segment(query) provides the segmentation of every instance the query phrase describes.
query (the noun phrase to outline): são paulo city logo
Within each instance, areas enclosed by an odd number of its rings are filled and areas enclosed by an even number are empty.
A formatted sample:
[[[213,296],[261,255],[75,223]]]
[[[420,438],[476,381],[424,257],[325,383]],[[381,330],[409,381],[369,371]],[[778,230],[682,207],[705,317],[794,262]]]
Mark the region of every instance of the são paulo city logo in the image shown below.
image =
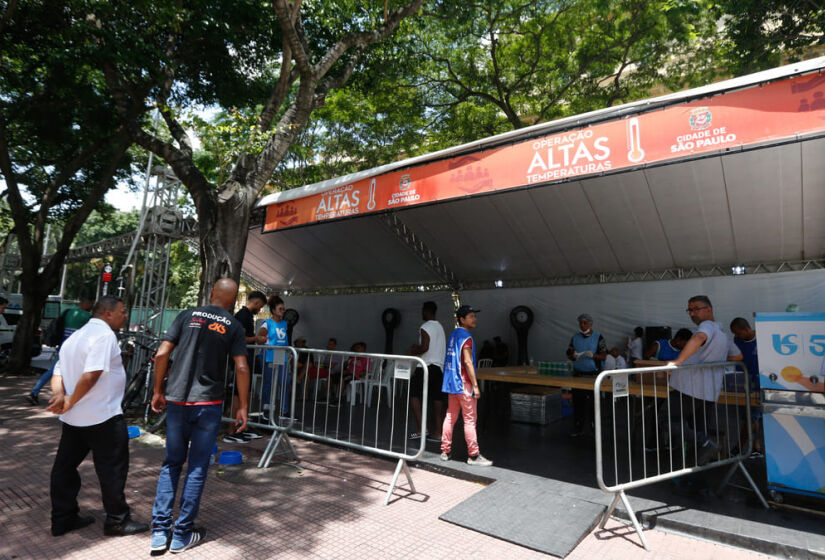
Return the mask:
[[[712,112],[706,107],[699,107],[691,111],[689,119],[689,123],[692,130],[703,130],[709,128],[712,123]]]

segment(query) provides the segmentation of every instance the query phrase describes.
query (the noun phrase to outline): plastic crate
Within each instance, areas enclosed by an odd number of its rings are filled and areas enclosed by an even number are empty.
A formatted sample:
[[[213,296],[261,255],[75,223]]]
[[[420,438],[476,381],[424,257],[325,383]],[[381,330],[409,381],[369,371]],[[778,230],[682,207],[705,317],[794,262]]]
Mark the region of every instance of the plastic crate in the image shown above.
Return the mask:
[[[562,394],[560,389],[528,386],[514,389],[510,396],[511,412],[511,421],[545,425],[562,417]]]

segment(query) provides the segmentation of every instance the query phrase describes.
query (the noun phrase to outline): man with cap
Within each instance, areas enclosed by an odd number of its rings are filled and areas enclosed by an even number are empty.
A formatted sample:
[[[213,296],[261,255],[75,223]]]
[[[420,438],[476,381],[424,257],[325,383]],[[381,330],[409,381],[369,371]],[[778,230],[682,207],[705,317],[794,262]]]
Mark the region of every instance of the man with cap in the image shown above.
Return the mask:
[[[441,391],[448,394],[448,407],[442,428],[441,451],[441,460],[449,461],[452,444],[453,428],[461,410],[464,422],[464,430],[468,451],[467,464],[478,466],[491,466],[493,462],[480,455],[476,431],[477,415],[477,400],[481,395],[475,368],[475,351],[473,339],[469,331],[477,326],[476,314],[480,311],[467,305],[461,305],[456,313],[458,326],[452,333],[446,345],[446,353],[443,371],[444,378]]]
[[[607,354],[607,349],[605,341],[602,335],[592,330],[593,320],[589,314],[584,313],[578,316],[579,330],[571,339],[567,351],[567,357],[573,361],[574,377],[595,377],[598,372],[596,360],[604,361]],[[581,436],[590,425],[593,417],[593,390],[581,389],[572,390],[574,413],[574,430],[569,434],[573,437]]]

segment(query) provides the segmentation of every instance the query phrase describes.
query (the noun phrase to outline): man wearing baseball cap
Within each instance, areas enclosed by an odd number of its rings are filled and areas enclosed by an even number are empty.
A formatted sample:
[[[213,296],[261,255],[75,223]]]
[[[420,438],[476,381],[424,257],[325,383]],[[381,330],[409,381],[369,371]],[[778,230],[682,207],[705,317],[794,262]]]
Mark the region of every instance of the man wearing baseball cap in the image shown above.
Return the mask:
[[[596,360],[605,361],[607,349],[603,336],[592,330],[593,318],[588,314],[584,313],[578,316],[579,331],[572,337],[567,350],[567,357],[573,361],[574,377],[595,377],[598,373]],[[593,418],[593,390],[575,389],[572,391],[574,412],[574,429],[570,435],[576,437],[583,435]]]
[[[477,400],[481,395],[475,371],[475,349],[473,340],[469,330],[475,328],[477,324],[476,314],[480,311],[467,305],[461,305],[456,313],[459,326],[453,331],[447,343],[446,354],[443,371],[444,378],[441,391],[448,394],[448,407],[442,428],[441,452],[441,460],[449,461],[452,444],[453,429],[460,410],[463,416],[465,438],[468,450],[467,464],[478,466],[491,466],[493,462],[480,455],[476,431],[477,415]]]

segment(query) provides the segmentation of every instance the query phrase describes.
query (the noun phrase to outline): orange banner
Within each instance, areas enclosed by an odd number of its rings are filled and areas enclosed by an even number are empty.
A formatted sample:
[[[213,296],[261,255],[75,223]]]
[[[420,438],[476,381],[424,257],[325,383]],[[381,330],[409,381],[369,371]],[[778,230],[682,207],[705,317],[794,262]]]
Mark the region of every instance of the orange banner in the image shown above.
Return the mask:
[[[264,232],[316,222],[524,186],[553,182],[686,157],[695,154],[716,152],[825,130],[825,75],[808,75],[732,92],[631,117],[537,138],[485,151],[421,165],[361,180],[322,193],[267,206]]]

